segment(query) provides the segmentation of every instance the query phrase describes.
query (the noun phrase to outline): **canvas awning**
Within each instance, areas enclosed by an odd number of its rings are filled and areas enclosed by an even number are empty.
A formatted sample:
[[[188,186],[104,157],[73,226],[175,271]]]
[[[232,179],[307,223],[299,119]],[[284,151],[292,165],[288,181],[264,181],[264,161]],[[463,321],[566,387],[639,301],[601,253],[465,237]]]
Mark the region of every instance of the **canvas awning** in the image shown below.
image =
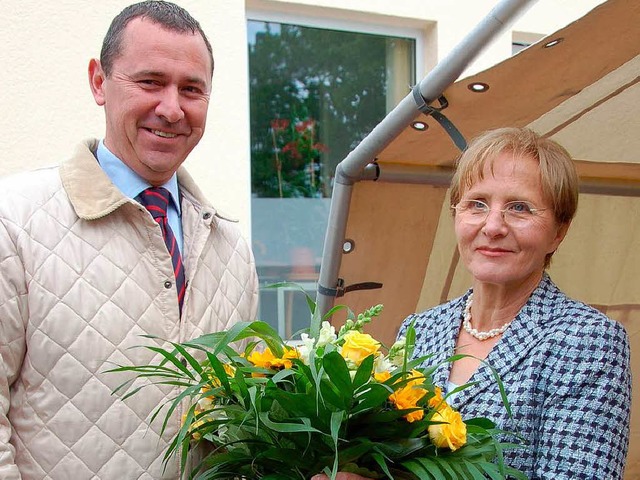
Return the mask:
[[[564,242],[554,257],[549,274],[567,294],[594,305],[624,324],[631,338],[634,382],[633,433],[626,479],[640,477],[640,286],[640,148],[640,4],[637,0],[608,0],[585,16],[496,66],[446,87],[443,93],[449,106],[442,111],[468,140],[484,130],[504,126],[527,126],[562,143],[575,159],[582,182],[579,212]],[[403,318],[460,294],[470,286],[470,279],[458,260],[449,205],[447,187],[454,162],[460,153],[445,130],[431,117],[420,115],[414,119],[424,121],[429,128],[420,132],[409,125],[375,155],[377,166],[368,168],[363,177],[378,176],[378,181],[355,181],[350,197],[344,237],[354,246],[350,252],[340,256],[338,276],[347,285],[371,282],[383,284],[379,289],[354,291],[335,301],[359,310],[380,302],[386,306],[382,318],[369,330],[384,341],[392,341]],[[481,94],[469,88],[472,83],[483,83],[489,88]],[[332,241],[342,246],[343,237]]]
[[[630,259],[634,229],[640,218],[635,199],[640,195],[640,116],[635,112],[640,103],[640,3],[632,0],[609,0],[584,17],[511,58],[488,70],[458,81],[443,92],[449,106],[442,111],[468,139],[487,129],[503,126],[528,126],[561,142],[576,159],[584,193],[579,214],[569,236],[556,256],[552,272],[569,292],[584,298],[583,290],[590,295],[587,300],[601,305],[640,303],[640,290],[634,286],[639,270],[625,274],[633,264]],[[468,282],[455,273],[455,245],[446,232],[452,232],[446,192],[446,186],[459,151],[443,128],[431,118],[423,115],[416,118],[428,124],[427,131],[419,131],[409,126],[376,156],[381,178],[376,182],[362,181],[355,184],[349,210],[346,237],[354,241],[355,249],[342,257],[339,276],[348,284],[372,281],[383,283],[382,290],[347,293],[349,303],[379,299],[384,300],[386,313],[383,331],[393,334],[399,318],[417,309],[428,307],[459,292]],[[476,82],[489,86],[486,92],[476,93],[468,87]],[[593,249],[582,263],[576,252]],[[585,282],[604,285],[595,287],[577,286]],[[596,268],[586,266],[596,264],[600,259],[607,263]],[[611,245],[611,237],[620,238],[616,246]],[[559,39],[555,46],[544,48],[548,43]],[[624,259],[618,266],[614,258]]]

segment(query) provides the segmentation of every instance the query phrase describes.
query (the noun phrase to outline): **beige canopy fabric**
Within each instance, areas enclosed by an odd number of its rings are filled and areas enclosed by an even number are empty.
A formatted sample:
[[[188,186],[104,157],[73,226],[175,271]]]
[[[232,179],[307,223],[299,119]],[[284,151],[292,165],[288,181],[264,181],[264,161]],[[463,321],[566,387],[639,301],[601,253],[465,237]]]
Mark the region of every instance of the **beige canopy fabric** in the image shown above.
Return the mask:
[[[582,182],[579,211],[567,237],[553,259],[549,274],[565,293],[595,306],[625,326],[631,339],[634,386],[631,445],[626,478],[640,478],[640,236],[640,39],[640,2],[636,0],[609,0],[582,18],[509,59],[477,75],[457,81],[443,92],[449,106],[442,111],[468,140],[487,129],[505,126],[527,126],[562,143],[575,158]],[[452,225],[447,188],[438,184],[407,184],[361,181],[355,185],[349,209],[346,237],[353,240],[355,248],[342,257],[339,276],[347,283],[382,282],[382,289],[351,292],[338,301],[359,310],[380,302],[386,306],[382,317],[369,330],[384,342],[392,342],[403,317],[415,311],[421,311],[463,293],[470,285],[470,278],[459,262]],[[459,152],[448,135],[432,117],[419,116],[429,126],[424,132],[408,127],[379,154],[377,160],[382,170],[407,168],[433,174],[436,179],[450,173]],[[478,81],[489,87],[481,94],[468,87]]]

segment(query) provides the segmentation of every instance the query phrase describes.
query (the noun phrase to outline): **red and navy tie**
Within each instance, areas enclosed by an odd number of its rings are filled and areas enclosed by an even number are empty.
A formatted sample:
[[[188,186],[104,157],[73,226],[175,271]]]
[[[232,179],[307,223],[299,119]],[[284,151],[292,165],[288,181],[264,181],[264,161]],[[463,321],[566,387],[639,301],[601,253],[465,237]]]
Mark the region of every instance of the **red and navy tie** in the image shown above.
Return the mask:
[[[170,199],[170,194],[167,189],[160,187],[151,187],[140,193],[138,197],[140,202],[151,214],[155,220],[160,226],[166,246],[171,256],[172,260],[178,296],[180,314],[181,313],[185,291],[185,274],[181,256],[174,234],[168,223],[167,214],[167,210]]]

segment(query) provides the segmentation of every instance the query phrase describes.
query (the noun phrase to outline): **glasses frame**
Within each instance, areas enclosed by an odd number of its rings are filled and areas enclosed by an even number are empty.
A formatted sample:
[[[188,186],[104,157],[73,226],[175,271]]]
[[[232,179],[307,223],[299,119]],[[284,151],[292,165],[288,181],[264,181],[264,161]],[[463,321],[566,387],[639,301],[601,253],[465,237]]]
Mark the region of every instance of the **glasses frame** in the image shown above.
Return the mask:
[[[511,226],[518,226],[523,224],[527,224],[530,220],[548,210],[547,208],[534,208],[531,203],[523,200],[518,200],[507,202],[502,209],[493,209],[485,202],[481,200],[476,200],[470,199],[468,200],[462,200],[455,205],[451,205],[451,209],[455,211],[457,215],[461,215],[461,218],[467,223],[477,225],[486,222],[491,212],[496,211],[500,212],[503,222]],[[509,206],[517,203],[526,204],[529,208],[530,217],[526,218],[516,219],[518,222],[513,222],[513,217],[508,216]],[[467,209],[462,209],[460,203],[477,203],[485,206],[487,211],[482,213],[484,214],[477,213],[466,215],[464,214],[469,213]]]

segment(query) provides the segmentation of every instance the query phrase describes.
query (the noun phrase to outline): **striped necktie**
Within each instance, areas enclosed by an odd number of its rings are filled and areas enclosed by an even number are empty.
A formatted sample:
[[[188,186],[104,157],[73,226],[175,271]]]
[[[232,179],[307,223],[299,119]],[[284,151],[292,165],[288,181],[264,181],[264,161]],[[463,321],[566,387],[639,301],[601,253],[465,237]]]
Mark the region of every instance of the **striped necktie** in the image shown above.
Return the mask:
[[[173,265],[176,286],[178,295],[179,309],[181,314],[184,296],[186,287],[185,280],[185,274],[181,256],[174,234],[168,223],[167,214],[167,210],[170,199],[170,194],[167,189],[160,187],[152,187],[145,190],[139,194],[138,198],[140,202],[151,214],[155,220],[160,226],[167,249],[171,256]]]

